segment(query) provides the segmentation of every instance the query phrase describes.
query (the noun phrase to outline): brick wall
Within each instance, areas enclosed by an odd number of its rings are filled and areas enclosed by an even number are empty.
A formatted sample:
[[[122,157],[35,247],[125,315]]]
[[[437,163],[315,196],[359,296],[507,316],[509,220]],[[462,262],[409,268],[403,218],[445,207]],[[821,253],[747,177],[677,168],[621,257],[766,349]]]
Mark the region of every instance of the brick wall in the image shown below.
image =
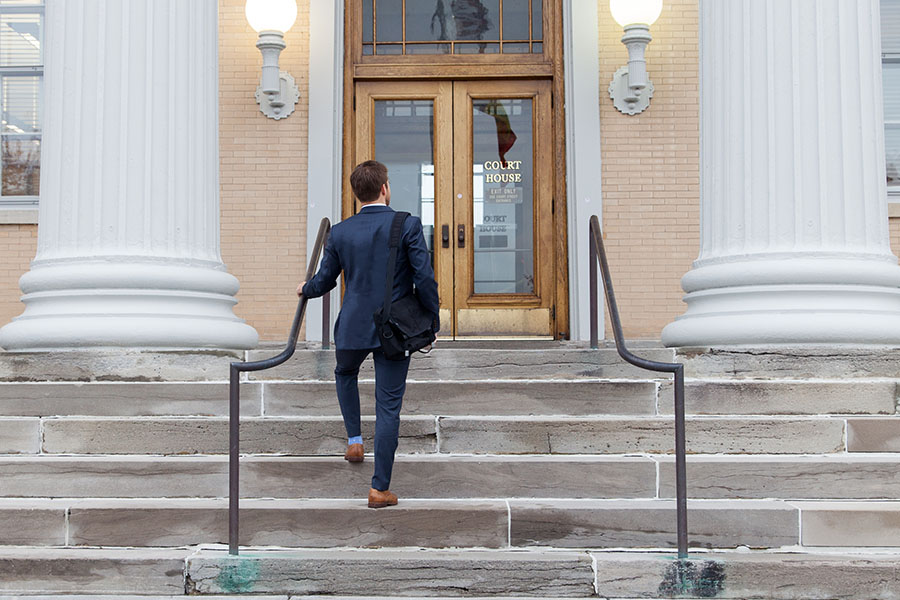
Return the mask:
[[[280,58],[280,68],[295,77],[301,96],[294,113],[288,118],[276,121],[261,114],[253,96],[260,79],[261,55],[255,45],[257,36],[244,17],[245,0],[219,0],[220,142],[221,238],[222,257],[229,270],[241,283],[236,314],[258,330],[261,340],[285,340],[297,301],[294,289],[305,270],[307,182],[307,117],[309,41],[308,18],[308,0],[298,0],[298,19],[285,37],[286,47]]]
[[[699,253],[699,175],[698,0],[668,0],[659,19],[651,28],[652,40],[647,49],[647,73],[655,88],[650,107],[643,113],[634,116],[622,115],[613,106],[606,89],[615,71],[627,62],[627,51],[620,41],[623,31],[610,15],[608,2],[601,0],[599,4],[600,98],[603,205],[603,228],[626,338],[658,338],[663,327],[684,311],[680,279]]]
[[[24,306],[19,300],[21,293],[19,289],[18,280],[30,267],[30,262],[35,256],[37,244],[37,225],[0,225],[0,287],[0,325],[6,324],[24,311]]]

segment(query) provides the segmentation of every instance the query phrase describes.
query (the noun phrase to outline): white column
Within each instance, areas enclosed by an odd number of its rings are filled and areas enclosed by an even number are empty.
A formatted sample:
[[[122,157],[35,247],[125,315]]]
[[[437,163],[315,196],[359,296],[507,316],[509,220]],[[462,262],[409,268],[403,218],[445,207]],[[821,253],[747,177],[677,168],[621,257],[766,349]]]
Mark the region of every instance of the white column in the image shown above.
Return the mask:
[[[900,268],[889,247],[883,127],[879,8],[878,0],[700,0],[701,163],[701,254],[682,280],[688,311],[663,330],[662,341],[669,346],[788,344],[900,344]]]
[[[20,280],[26,312],[0,331],[0,346],[10,351],[119,346],[147,348],[249,348],[257,343],[257,332],[232,313],[239,282],[224,269],[219,250],[217,0],[47,0],[45,30],[44,128],[37,255],[29,271]]]

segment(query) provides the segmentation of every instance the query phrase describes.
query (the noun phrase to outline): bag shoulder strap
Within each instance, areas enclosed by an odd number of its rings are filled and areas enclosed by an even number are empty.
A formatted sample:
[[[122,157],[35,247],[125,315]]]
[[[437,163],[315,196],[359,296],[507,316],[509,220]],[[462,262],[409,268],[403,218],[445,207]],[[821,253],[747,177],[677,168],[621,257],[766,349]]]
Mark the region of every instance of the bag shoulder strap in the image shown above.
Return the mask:
[[[390,318],[390,311],[395,273],[395,268],[398,251],[402,234],[402,229],[406,219],[411,214],[407,212],[397,212],[393,219],[390,232],[389,247],[390,251],[387,266],[385,290],[384,302],[382,312],[382,322],[387,323]]]

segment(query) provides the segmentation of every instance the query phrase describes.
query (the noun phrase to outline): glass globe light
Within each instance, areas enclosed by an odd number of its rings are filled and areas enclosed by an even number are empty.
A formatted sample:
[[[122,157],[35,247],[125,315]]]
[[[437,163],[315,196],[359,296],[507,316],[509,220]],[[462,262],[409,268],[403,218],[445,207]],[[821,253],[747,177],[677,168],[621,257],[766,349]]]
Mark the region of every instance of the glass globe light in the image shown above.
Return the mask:
[[[663,0],[610,0],[610,9],[613,17],[619,25],[623,27],[634,24],[641,24],[652,25],[658,18],[662,9]]]
[[[295,0],[247,0],[245,7],[245,13],[247,20],[253,29],[258,32],[265,31],[278,31],[284,33],[290,29],[296,20],[298,10]]]

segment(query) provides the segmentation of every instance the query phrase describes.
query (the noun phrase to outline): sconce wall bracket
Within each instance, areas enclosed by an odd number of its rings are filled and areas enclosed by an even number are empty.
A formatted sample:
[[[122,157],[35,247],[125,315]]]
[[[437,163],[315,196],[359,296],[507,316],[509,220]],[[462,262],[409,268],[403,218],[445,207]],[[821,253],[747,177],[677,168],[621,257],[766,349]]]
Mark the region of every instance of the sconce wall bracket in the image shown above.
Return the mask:
[[[631,88],[629,81],[629,66],[622,66],[616,71],[608,88],[609,94],[616,109],[625,114],[634,115],[644,111],[650,104],[654,89],[653,83],[648,80],[643,89],[636,91]]]
[[[294,112],[295,106],[300,97],[300,92],[294,78],[287,71],[279,71],[280,91],[276,94],[270,94],[265,91],[262,84],[257,89],[255,95],[256,100],[259,105],[261,111],[266,117],[278,120],[288,117]]]

